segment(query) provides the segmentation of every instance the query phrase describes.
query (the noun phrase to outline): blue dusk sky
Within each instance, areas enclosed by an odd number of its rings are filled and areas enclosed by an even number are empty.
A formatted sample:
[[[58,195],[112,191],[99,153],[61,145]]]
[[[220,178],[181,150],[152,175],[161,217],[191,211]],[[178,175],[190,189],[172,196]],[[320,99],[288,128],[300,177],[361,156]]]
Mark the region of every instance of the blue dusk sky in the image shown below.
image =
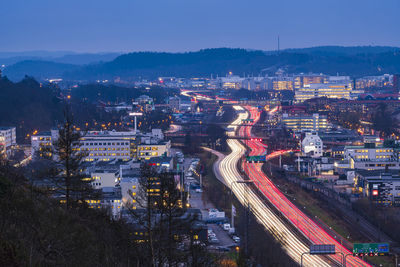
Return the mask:
[[[8,1],[2,0],[0,4],[0,51],[63,50],[80,52],[143,51],[191,51],[204,48],[225,47],[236,47],[253,49],[274,50],[277,46],[277,38],[279,34],[281,48],[296,48],[326,45],[377,45],[400,46],[400,0],[229,0],[62,0],[16,0]]]

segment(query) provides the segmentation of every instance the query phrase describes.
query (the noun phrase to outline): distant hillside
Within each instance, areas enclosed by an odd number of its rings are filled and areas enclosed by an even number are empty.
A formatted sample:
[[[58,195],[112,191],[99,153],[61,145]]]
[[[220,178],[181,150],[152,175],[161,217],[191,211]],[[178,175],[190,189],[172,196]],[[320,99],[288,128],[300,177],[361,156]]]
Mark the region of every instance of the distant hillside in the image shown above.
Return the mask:
[[[8,67],[4,70],[4,74],[10,79],[16,81],[23,79],[26,75],[34,77],[37,79],[42,80],[48,78],[61,78],[64,74],[64,73],[68,71],[72,71],[78,69],[78,66],[70,64],[57,63],[48,61],[30,60],[22,61]]]
[[[114,60],[103,64],[87,66],[77,71],[69,72],[65,77],[82,79],[89,78],[93,79],[106,78],[110,79],[117,76],[124,77],[147,77],[152,78],[160,76],[178,76],[182,77],[220,75],[225,75],[230,71],[240,75],[245,74],[272,74],[281,67],[290,73],[303,72],[322,72],[328,74],[342,74],[354,76],[371,75],[376,75],[387,73],[400,72],[400,49],[379,47],[362,47],[358,48],[342,47],[322,47],[318,48],[302,49],[278,53],[268,53],[261,51],[250,51],[242,49],[231,49],[225,48],[201,50],[197,52],[181,53],[162,53],[140,52],[121,55]]]
[[[80,65],[91,64],[95,63],[112,61],[113,60],[120,55],[122,54],[120,53],[86,53],[84,54],[68,54],[61,57],[54,58],[52,61],[60,63],[71,64]]]
[[[17,52],[11,53],[0,52],[0,65],[4,65],[9,66],[16,63],[23,61],[47,61],[59,63],[78,65],[93,64],[102,62],[106,62],[114,60],[118,56],[122,53],[85,53],[63,52],[45,52],[37,51],[35,52],[23,52],[19,53]]]
[[[349,55],[370,54],[376,54],[399,51],[400,49],[399,47],[381,46],[354,46],[350,47],[336,46],[319,46],[317,47],[304,48],[294,49],[287,49],[283,50],[284,52],[295,53],[303,53],[317,55]]]
[[[154,78],[161,76],[197,77],[208,77],[212,75],[225,75],[230,71],[240,75],[245,74],[249,75],[272,74],[280,68],[290,73],[305,72],[303,73],[313,72],[331,74],[340,74],[353,76],[376,75],[400,72],[400,48],[390,47],[349,47],[328,46],[299,49],[291,49],[285,50],[280,53],[240,49],[221,48],[215,49],[206,49],[195,52],[176,53],[136,52],[118,56],[110,62],[86,65],[82,67],[76,67],[61,65],[54,65],[47,69],[36,65],[34,69],[19,65],[6,68],[5,74],[11,77],[20,77],[22,73],[31,75],[37,78],[52,74],[53,75],[62,73],[62,77],[67,79],[82,80],[111,79],[118,77],[125,79]]]

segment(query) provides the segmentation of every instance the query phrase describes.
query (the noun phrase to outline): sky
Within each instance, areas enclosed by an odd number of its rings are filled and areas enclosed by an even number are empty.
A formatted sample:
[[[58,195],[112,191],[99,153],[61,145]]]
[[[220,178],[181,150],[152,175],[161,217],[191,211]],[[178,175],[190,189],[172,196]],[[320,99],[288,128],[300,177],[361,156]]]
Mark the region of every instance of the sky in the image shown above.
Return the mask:
[[[400,46],[400,0],[221,0],[11,0],[0,0],[0,51],[29,51],[36,50],[88,52],[168,51],[173,52],[193,51],[205,48],[228,47],[269,50],[276,50],[277,40],[279,34],[281,48],[298,48],[325,45],[377,45]]]

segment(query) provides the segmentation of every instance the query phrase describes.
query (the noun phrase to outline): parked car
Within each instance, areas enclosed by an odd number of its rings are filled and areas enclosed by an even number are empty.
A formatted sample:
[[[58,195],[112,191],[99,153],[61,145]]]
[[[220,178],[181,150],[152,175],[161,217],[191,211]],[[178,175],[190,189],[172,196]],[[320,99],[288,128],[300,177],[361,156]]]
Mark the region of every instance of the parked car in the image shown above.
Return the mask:
[[[209,237],[209,242],[212,243],[219,243],[219,240],[215,237],[211,237],[210,239]]]
[[[215,233],[211,233],[207,235],[209,236],[207,237],[212,238],[216,238],[216,234]]]
[[[235,241],[233,242],[240,243],[240,238],[236,236],[234,236],[231,238]]]
[[[222,226],[225,231],[229,231],[230,229],[231,228],[229,223],[226,223],[222,225]]]

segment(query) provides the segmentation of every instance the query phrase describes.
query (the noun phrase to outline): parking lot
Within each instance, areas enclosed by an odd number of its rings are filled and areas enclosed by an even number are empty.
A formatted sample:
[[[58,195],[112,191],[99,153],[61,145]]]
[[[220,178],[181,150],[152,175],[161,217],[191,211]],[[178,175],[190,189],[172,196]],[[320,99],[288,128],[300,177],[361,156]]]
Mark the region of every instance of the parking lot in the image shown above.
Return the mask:
[[[183,157],[183,154],[177,150],[172,153],[177,156],[179,165],[183,167],[185,171],[185,188],[189,188],[189,202],[191,207],[194,208],[200,209],[202,216],[203,220],[209,219],[209,210],[217,208],[207,199],[206,200],[206,195],[202,192],[200,184],[200,179],[199,174],[195,171],[199,162],[199,160],[195,158]],[[237,236],[236,243],[232,238],[228,231],[223,229],[222,225],[211,223],[207,224],[209,233],[208,236],[209,243],[208,246],[209,249],[223,251],[228,251],[233,248],[239,245],[240,240]]]
[[[209,244],[209,249],[217,249],[218,247],[222,247],[227,248],[238,245],[231,237],[228,232],[224,230],[220,225],[214,224],[208,224],[208,229],[212,231],[215,235],[218,241],[214,243],[214,242]],[[190,190],[190,198],[189,202],[192,207],[200,209],[202,214],[203,220],[208,218],[208,213],[209,209],[215,208],[214,205],[205,199],[202,199],[202,193],[197,193],[193,190]]]

